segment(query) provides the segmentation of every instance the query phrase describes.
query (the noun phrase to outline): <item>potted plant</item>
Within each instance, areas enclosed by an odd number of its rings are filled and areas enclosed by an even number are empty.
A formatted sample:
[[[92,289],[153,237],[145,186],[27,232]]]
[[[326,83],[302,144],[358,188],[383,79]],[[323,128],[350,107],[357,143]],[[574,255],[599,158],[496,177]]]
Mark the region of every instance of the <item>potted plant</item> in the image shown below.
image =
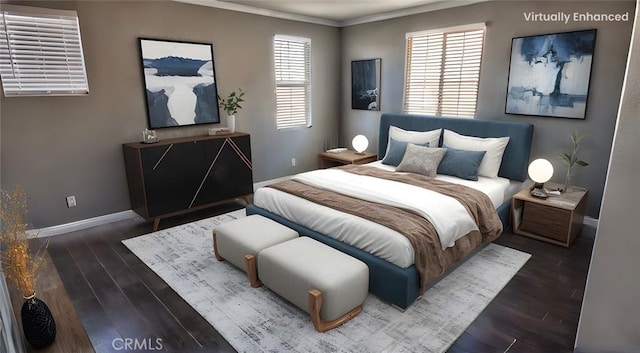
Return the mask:
[[[567,171],[564,188],[564,192],[568,192],[571,185],[571,180],[573,176],[573,168],[577,165],[582,167],[590,165],[584,161],[579,159],[577,155],[581,141],[588,136],[586,135],[575,132],[570,136],[571,142],[571,147],[568,151],[561,154],[559,158],[567,167]]]
[[[0,229],[0,254],[1,264],[0,268],[8,280],[14,284],[25,300],[21,309],[22,325],[26,340],[36,349],[47,347],[53,342],[56,336],[56,325],[50,310],[44,302],[36,297],[35,286],[39,269],[44,263],[43,255],[46,248],[47,242],[35,252],[30,250],[25,220],[27,211],[27,196],[19,187],[15,187],[11,193],[1,189],[1,217],[2,225]]]
[[[237,94],[234,90],[227,97],[223,98],[218,95],[217,99],[218,99],[219,104],[225,111],[227,115],[227,125],[231,133],[235,132],[235,115],[239,109],[243,107],[239,104],[245,101],[244,100],[243,97],[245,93],[240,87]]]

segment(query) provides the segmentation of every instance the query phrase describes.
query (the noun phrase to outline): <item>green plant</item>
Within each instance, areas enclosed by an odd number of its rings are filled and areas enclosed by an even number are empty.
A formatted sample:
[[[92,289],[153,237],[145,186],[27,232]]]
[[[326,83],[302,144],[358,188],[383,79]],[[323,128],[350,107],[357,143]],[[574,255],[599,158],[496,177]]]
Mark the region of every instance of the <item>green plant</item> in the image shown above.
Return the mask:
[[[565,193],[570,188],[571,181],[573,174],[573,169],[576,165],[584,167],[589,165],[588,163],[578,158],[577,154],[578,154],[579,147],[582,140],[588,136],[585,134],[580,134],[575,132],[570,136],[571,142],[571,147],[568,151],[561,154],[559,158],[567,167],[567,172],[565,180],[565,188],[564,186]]]
[[[238,92],[232,91],[227,97],[223,98],[218,95],[217,97],[220,107],[222,107],[228,115],[235,115],[237,112],[237,110],[242,108],[240,103],[244,102],[243,97],[245,93],[242,89],[239,89]]]

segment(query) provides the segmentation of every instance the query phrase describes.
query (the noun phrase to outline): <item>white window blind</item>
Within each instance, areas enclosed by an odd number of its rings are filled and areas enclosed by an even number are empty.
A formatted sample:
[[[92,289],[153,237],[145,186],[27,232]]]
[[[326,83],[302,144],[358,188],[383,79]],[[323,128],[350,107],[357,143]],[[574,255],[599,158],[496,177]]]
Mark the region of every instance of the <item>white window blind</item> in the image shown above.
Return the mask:
[[[76,12],[17,6],[3,6],[0,15],[0,75],[5,96],[64,95],[89,94],[88,85],[82,49],[79,24]]]
[[[480,24],[433,31],[410,33],[406,35],[407,43],[404,103],[404,111],[410,113],[418,113],[441,116],[474,117],[476,112],[481,60],[482,56],[485,29],[484,24]]]
[[[308,38],[274,35],[274,59],[276,90],[276,125],[278,129],[304,126],[311,127],[311,89],[310,50],[311,42]]]

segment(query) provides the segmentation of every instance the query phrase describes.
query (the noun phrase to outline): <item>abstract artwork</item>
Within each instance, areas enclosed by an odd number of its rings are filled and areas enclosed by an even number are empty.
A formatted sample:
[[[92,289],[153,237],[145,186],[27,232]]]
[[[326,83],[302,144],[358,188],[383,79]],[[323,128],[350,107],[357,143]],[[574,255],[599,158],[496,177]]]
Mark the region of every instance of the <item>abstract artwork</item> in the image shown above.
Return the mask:
[[[505,112],[509,114],[517,114],[581,119],[585,117],[590,77],[596,37],[596,29],[590,30],[531,36],[512,39],[511,59]]]
[[[381,59],[372,59],[368,60],[359,60],[351,62],[352,83],[352,109],[371,110],[377,111],[380,110],[380,89]]]
[[[148,124],[150,129],[201,124],[219,123],[220,119],[217,101],[217,91],[213,58],[213,49],[211,44],[203,43],[193,43],[140,38],[140,47],[144,78],[148,117]]]

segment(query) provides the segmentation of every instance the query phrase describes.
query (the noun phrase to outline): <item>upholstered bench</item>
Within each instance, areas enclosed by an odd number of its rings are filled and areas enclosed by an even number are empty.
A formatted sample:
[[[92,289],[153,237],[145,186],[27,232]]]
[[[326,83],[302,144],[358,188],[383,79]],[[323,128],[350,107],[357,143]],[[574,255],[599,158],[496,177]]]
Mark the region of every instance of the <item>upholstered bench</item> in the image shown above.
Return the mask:
[[[291,229],[265,217],[258,215],[252,215],[236,220],[224,223],[213,230],[213,244],[215,257],[220,261],[227,259],[232,264],[245,271],[248,275],[252,287],[259,287],[260,283],[257,272],[255,258],[260,251],[273,245],[287,241],[298,237],[298,233]]]
[[[257,261],[261,281],[265,286],[291,302],[298,307],[308,312],[317,331],[322,332],[333,328],[345,322],[354,317],[362,311],[362,305],[368,293],[369,270],[365,263],[308,237],[301,237],[280,243],[260,251]]]

